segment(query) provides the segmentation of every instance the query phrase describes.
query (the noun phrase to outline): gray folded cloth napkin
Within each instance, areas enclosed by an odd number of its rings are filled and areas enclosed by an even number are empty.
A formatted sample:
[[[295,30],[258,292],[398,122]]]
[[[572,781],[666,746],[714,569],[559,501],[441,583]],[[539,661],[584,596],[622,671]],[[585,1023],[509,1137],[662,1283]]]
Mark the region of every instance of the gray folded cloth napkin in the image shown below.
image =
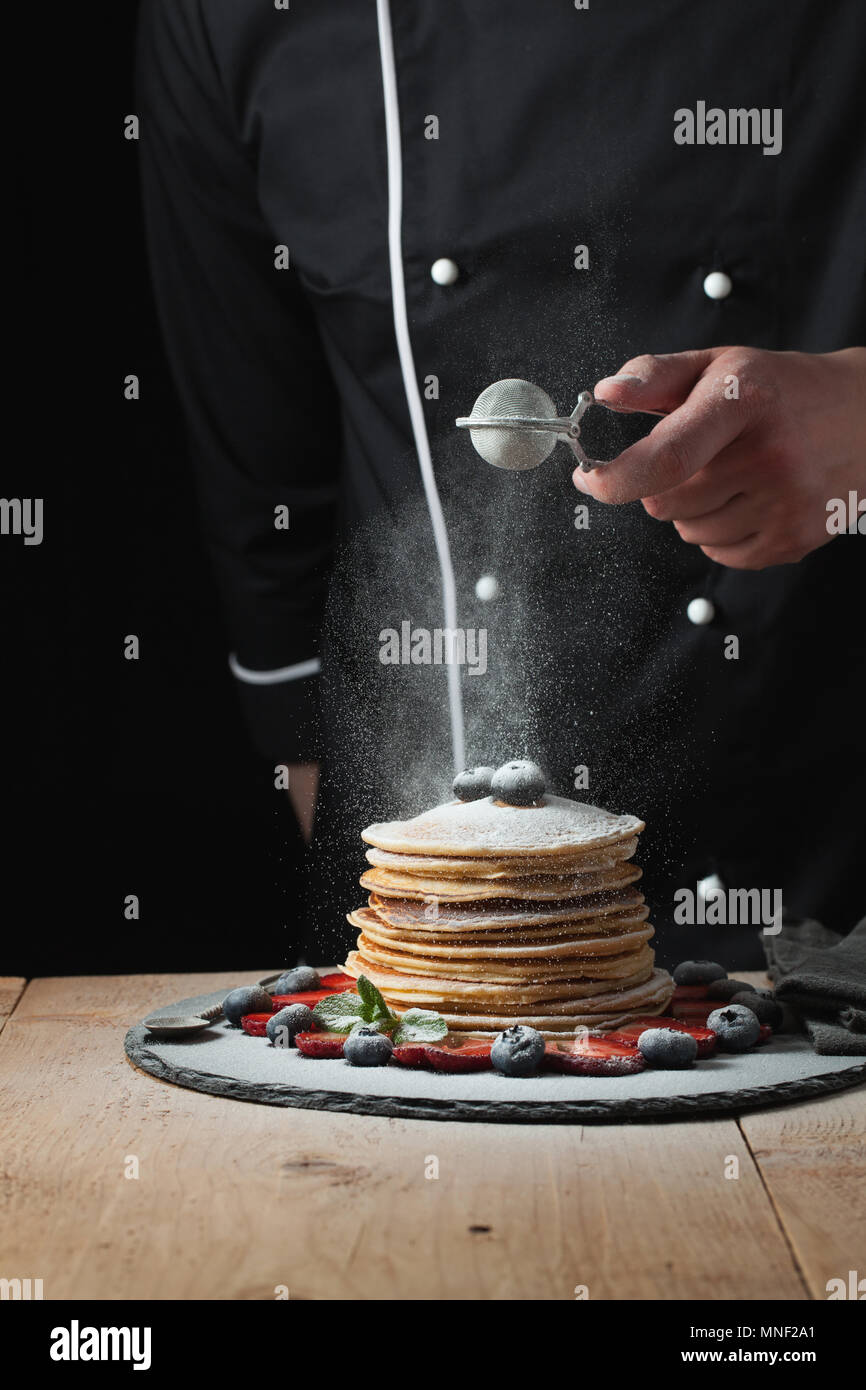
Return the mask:
[[[775,936],[761,935],[770,975],[779,1001],[789,1005],[801,1016],[816,1052],[829,1055],[866,1055],[866,921],[866,916],[845,937],[810,919],[783,918],[782,930]]]

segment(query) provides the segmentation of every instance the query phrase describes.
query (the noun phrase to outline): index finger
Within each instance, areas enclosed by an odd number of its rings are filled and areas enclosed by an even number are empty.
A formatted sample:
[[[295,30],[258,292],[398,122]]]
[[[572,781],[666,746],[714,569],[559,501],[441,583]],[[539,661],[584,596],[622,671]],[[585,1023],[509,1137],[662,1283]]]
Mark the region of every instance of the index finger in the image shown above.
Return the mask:
[[[656,424],[649,434],[627,449],[609,464],[580,475],[580,489],[607,503],[623,503],[658,494],[680,485],[694,475],[742,432],[745,423],[737,401],[724,396],[724,376],[707,374],[699,379],[682,405]]]

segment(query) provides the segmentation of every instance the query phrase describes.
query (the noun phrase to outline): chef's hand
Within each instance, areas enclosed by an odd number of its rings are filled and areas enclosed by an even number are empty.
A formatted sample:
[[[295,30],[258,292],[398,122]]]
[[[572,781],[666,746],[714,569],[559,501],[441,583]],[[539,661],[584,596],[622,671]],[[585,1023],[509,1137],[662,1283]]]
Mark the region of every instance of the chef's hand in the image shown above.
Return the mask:
[[[311,843],[319,779],[319,765],[315,762],[314,763],[288,764],[288,792],[305,844]]]
[[[741,347],[723,347],[657,356],[644,355],[626,362],[616,376],[605,378],[595,386],[595,398],[613,410],[658,412],[665,417],[643,438],[606,467],[573,476],[579,490],[611,504],[641,499],[650,517],[673,523],[683,540],[699,546],[710,559],[734,568],[750,569],[795,562],[833,538],[827,529],[828,499],[866,496],[866,348],[852,348],[824,355],[768,351]]]

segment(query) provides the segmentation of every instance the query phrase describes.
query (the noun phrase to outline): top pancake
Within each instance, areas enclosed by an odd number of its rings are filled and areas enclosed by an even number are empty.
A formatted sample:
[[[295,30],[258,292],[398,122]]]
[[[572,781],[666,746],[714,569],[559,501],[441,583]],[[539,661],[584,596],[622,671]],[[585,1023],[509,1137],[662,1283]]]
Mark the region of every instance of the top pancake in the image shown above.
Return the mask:
[[[398,854],[467,858],[489,856],[505,860],[535,855],[568,855],[576,851],[601,848],[638,835],[646,825],[633,815],[616,815],[595,806],[545,794],[537,804],[527,807],[510,806],[488,797],[473,802],[451,801],[406,821],[377,823],[362,831],[362,839],[380,849]]]

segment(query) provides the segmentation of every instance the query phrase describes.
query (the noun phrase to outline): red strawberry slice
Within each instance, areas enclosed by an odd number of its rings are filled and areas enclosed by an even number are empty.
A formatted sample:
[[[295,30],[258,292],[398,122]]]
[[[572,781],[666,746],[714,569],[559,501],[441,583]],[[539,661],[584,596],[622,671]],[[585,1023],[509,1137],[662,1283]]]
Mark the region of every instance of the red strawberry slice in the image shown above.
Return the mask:
[[[678,1020],[661,1026],[671,1026],[688,1033],[694,1038],[697,1044],[697,1059],[711,1056],[715,1053],[717,1044],[717,1036],[711,1029],[692,1023],[687,1023]]]
[[[712,1030],[687,1021],[679,1020],[665,1016],[648,1016],[633,1021],[604,1034],[604,1038],[636,1045],[641,1033],[651,1028],[666,1028],[690,1034],[696,1041],[698,1058],[709,1056],[716,1051],[717,1036]]]
[[[671,1006],[671,1015],[676,1019],[704,1026],[708,1017],[716,1008],[725,1006],[719,1000],[690,1000],[678,1002],[674,1001]]]
[[[288,994],[276,994],[272,996],[276,1008],[282,1008],[295,1003],[303,1003],[312,1008],[322,999],[337,993],[348,992],[356,992],[356,981],[351,978],[340,973],[332,973],[322,977],[319,989]]]
[[[317,1058],[338,1058],[343,1056],[343,1048],[347,1035],[338,1033],[309,1031],[296,1034],[295,1043],[298,1050],[306,1056]]]
[[[642,1071],[645,1066],[644,1058],[633,1043],[615,1041],[611,1038],[589,1036],[562,1042],[547,1042],[544,1061],[555,1070],[576,1074],[598,1076],[627,1075]]]
[[[287,994],[273,995],[274,1012],[289,1005],[299,1003],[305,1004],[312,1008],[323,999],[330,997],[333,993],[342,991],[326,990],[318,990]]]
[[[265,1013],[253,1013],[242,1017],[241,1024],[243,1031],[252,1036],[266,1036],[266,1030],[267,1024],[273,1014]]]
[[[449,1033],[445,1038],[435,1044],[427,1044],[425,1048],[426,1062],[436,1070],[447,1072],[469,1072],[490,1069],[490,1055],[494,1039],[456,1033]]]
[[[696,985],[676,985],[674,989],[672,998],[675,1003],[683,1002],[689,1000],[698,1000],[707,998],[708,988],[708,984],[698,984]]]
[[[427,1066],[427,1045],[420,1043],[408,1043],[393,1047],[392,1060],[402,1066],[414,1068]]]

